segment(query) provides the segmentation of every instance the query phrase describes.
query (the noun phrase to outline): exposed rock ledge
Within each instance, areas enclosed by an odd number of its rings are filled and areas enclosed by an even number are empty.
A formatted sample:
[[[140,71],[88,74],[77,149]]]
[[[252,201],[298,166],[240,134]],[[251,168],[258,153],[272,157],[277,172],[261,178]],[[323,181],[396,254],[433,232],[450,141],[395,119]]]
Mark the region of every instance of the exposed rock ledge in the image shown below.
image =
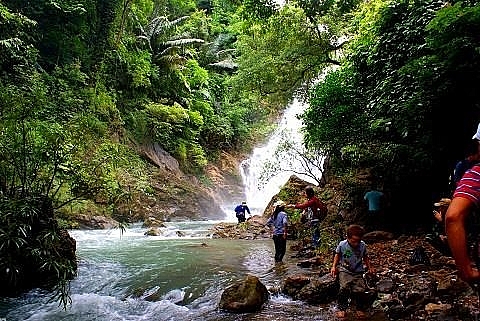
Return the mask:
[[[211,232],[212,238],[244,239],[250,240],[257,239],[261,239],[270,238],[271,234],[269,228],[265,226],[265,220],[261,216],[255,215],[249,218],[248,218],[246,222],[240,223],[221,223],[217,224],[212,228]]]

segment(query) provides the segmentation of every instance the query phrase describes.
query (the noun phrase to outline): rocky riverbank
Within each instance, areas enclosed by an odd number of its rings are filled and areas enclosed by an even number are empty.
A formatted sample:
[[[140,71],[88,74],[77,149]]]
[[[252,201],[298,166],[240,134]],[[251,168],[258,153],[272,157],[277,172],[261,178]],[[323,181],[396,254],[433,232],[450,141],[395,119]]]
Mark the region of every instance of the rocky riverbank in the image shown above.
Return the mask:
[[[455,265],[452,258],[443,254],[429,243],[424,235],[401,235],[396,237],[391,233],[383,231],[375,231],[366,234],[364,239],[367,243],[372,263],[378,272],[367,278],[371,302],[370,314],[383,316],[388,320],[476,320],[479,313],[479,303],[476,293],[472,287],[457,277]],[[290,271],[282,282],[281,288],[268,290],[275,292],[280,292],[296,300],[300,300],[312,305],[334,304],[338,288],[336,281],[329,274],[334,251],[327,252],[314,251],[310,248],[304,246],[302,240],[289,240],[288,245],[294,254],[284,260],[284,267]],[[213,237],[220,237],[250,239],[269,238],[270,234],[256,217],[254,221],[240,224],[224,223],[217,225],[213,230]],[[421,247],[426,254],[423,262],[411,262],[412,252]]]
[[[430,244],[424,233],[420,231],[412,234],[395,233],[388,231],[371,231],[365,235],[364,239],[367,243],[372,263],[377,271],[374,276],[366,275],[371,301],[371,315],[377,320],[477,320],[480,312],[478,297],[473,287],[459,279],[453,259]],[[296,300],[300,300],[312,305],[334,305],[339,284],[329,274],[335,246],[343,236],[343,231],[348,224],[354,223],[359,213],[350,211],[347,206],[340,206],[348,195],[335,184],[326,184],[319,193],[329,208],[329,214],[322,224],[322,243],[319,249],[314,250],[308,246],[308,233],[301,232],[307,228],[295,220],[295,213],[290,213],[291,220],[288,245],[293,255],[284,259],[284,266],[288,271],[280,289],[268,289],[272,292],[280,292]],[[241,224],[229,223],[218,224],[212,230],[212,237],[247,239],[270,238],[270,233],[264,224],[271,210],[269,205],[262,217],[256,216]],[[273,200],[270,204],[280,198],[288,202],[295,202],[301,190],[307,183],[293,177]],[[425,253],[424,257],[414,262],[411,259],[413,252],[419,249]],[[294,195],[294,199],[286,199],[288,195]]]

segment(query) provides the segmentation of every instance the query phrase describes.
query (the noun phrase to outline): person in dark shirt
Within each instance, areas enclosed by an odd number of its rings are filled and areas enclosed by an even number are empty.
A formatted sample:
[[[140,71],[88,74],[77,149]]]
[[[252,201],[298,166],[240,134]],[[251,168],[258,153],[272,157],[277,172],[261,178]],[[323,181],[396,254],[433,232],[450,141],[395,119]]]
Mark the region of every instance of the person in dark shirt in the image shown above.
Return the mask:
[[[250,210],[246,203],[246,201],[243,201],[242,203],[236,206],[234,210],[236,214],[237,220],[238,218],[238,223],[241,223],[246,221],[246,216],[245,212],[247,212],[250,216],[251,214]]]

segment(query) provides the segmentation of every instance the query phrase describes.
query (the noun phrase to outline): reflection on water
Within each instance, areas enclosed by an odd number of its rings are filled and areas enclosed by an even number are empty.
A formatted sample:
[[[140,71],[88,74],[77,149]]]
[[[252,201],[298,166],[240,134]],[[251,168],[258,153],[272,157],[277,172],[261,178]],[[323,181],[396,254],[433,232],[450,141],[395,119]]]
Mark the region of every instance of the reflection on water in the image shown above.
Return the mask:
[[[281,295],[273,295],[262,311],[248,314],[229,314],[216,309],[224,288],[248,274],[256,275],[272,293],[278,293],[283,279],[290,273],[295,273],[298,268],[288,263],[289,251],[286,256],[286,263],[275,265],[273,258],[273,243],[270,239],[256,241],[213,239],[206,238],[209,223],[199,224],[182,223],[183,231],[191,231],[186,238],[160,237],[147,237],[142,234],[146,231],[138,226],[130,229],[121,237],[117,231],[72,231],[72,235],[77,241],[77,255],[79,259],[78,277],[71,283],[72,305],[65,311],[55,302],[48,302],[49,296],[41,291],[33,291],[19,298],[0,300],[0,317],[9,321],[62,320],[67,321],[106,320],[180,320],[184,321],[203,320],[217,321],[224,320],[314,320],[334,320],[329,307],[310,306]],[[166,227],[171,230],[180,229],[179,225]],[[202,237],[190,237],[204,233]]]

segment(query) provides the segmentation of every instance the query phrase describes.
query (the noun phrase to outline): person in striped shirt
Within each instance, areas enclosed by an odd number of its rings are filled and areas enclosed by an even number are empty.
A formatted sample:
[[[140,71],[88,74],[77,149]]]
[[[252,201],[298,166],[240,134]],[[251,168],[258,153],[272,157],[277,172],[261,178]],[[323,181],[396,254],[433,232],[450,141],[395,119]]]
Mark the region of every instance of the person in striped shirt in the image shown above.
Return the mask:
[[[469,235],[469,228],[472,221],[478,221],[477,217],[479,213],[480,199],[480,164],[476,164],[465,173],[458,183],[454,193],[453,198],[447,210],[445,219],[447,239],[461,279],[470,283],[475,283],[480,281],[480,276],[479,269],[475,265],[474,259],[478,254],[480,250],[478,246],[469,252],[469,245],[467,240]],[[473,231],[477,236],[480,231]]]

